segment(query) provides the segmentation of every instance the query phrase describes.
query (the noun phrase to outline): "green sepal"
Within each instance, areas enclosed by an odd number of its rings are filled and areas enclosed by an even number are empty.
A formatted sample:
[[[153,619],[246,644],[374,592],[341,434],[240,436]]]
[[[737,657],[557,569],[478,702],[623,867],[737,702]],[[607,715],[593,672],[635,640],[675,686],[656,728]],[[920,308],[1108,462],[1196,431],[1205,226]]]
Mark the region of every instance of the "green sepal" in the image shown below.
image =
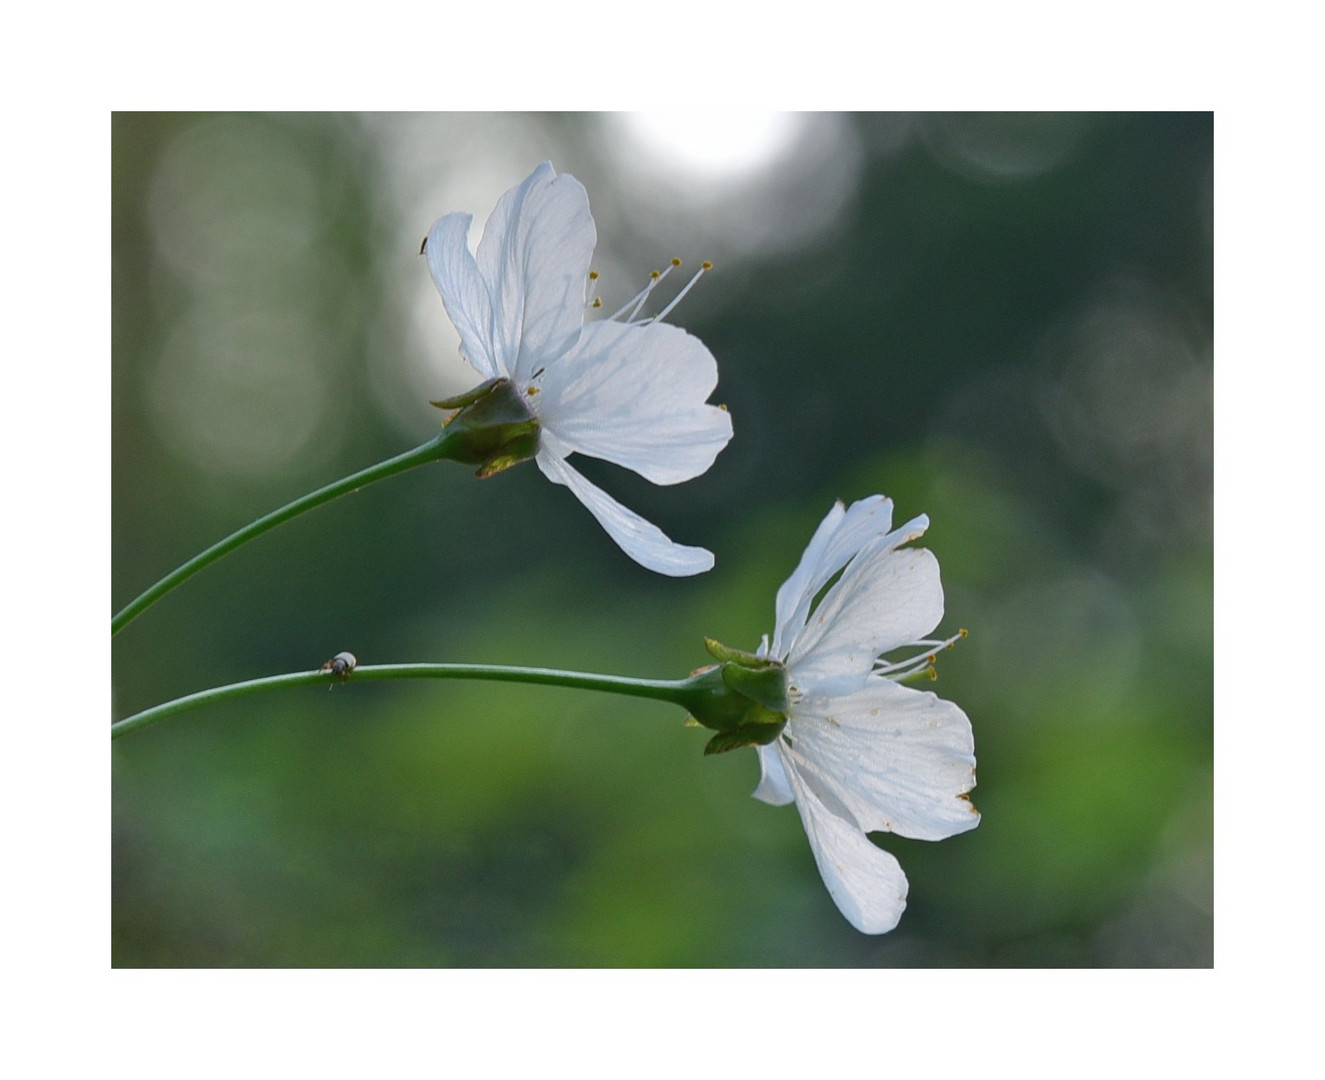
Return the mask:
[[[690,692],[685,703],[696,722],[718,733],[706,745],[705,754],[713,754],[747,746],[767,745],[776,739],[785,726],[790,709],[789,694],[785,665],[779,661],[726,647],[709,638],[705,643],[709,653],[723,662],[695,671],[690,680]]]
[[[445,421],[443,457],[463,463],[479,465],[476,476],[485,478],[535,456],[539,450],[540,430],[538,418],[515,386],[508,378],[490,380],[463,394],[430,404],[440,408],[460,408]]]
[[[752,670],[734,663],[725,663],[721,668],[723,681],[732,690],[757,703],[773,715],[785,717],[790,707],[787,678],[785,667],[778,662],[759,670]]]
[[[758,703],[774,714],[785,715],[789,709],[789,703],[785,665],[776,659],[729,647],[711,638],[705,638],[705,649],[720,662],[723,682],[732,690]]]
[[[430,402],[432,406],[445,410],[458,410],[477,401],[486,395],[500,379],[494,378],[486,381],[470,390],[449,398]]]
[[[702,752],[706,755],[723,753],[736,749],[770,744],[779,736],[786,722],[784,718],[779,718],[780,722],[776,724],[759,724],[716,733],[708,742]]]
[[[536,427],[532,432],[515,436],[503,446],[503,451],[484,462],[476,472],[478,478],[485,479],[499,472],[536,456],[539,446],[539,435]]]
[[[773,659],[726,646],[712,638],[706,638],[704,642],[706,650],[716,659],[722,662],[730,662],[751,670],[760,670],[780,666],[779,662]]]

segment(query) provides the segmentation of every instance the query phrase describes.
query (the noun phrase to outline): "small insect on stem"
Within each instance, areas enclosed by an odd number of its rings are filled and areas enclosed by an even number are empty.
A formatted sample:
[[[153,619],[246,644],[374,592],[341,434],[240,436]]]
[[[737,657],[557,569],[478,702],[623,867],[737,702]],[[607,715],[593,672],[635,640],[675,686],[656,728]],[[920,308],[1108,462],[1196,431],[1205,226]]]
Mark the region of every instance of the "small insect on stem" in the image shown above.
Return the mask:
[[[329,671],[341,682],[346,680],[357,664],[357,660],[353,653],[344,651],[337,654],[321,666],[320,671]]]

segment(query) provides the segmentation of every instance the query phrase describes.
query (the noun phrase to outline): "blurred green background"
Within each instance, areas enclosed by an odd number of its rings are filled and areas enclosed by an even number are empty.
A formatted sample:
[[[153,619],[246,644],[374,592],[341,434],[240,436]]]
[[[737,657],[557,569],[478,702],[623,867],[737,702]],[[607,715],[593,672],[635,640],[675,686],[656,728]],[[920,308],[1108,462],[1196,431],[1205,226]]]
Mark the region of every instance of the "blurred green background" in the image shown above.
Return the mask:
[[[676,677],[705,662],[703,636],[750,648],[772,627],[773,597],[832,500],[890,494],[902,519],[925,511],[948,595],[944,632],[967,626],[972,636],[943,658],[936,690],[967,710],[976,731],[981,827],[938,845],[883,836],[911,879],[909,907],[893,934],[863,937],[841,918],[820,881],[796,811],[754,801],[755,754],[702,757],[704,739],[673,707],[560,689],[460,683],[382,683],[284,692],[187,714],[113,746],[113,963],[117,966],[1206,966],[1212,964],[1212,117],[1208,114],[116,115],[113,120],[113,610],[210,542],[311,488],[425,441],[440,419],[425,402],[474,384],[417,248],[437,215],[467,209],[482,223],[497,197],[545,158],[585,182],[598,226],[602,295],[612,311],[672,257],[717,264],[671,318],[712,348],[737,434],[707,475],[663,489],[615,467],[576,458],[590,477],[680,541],[713,549],[715,571],[677,582],[631,564],[576,501],[529,464],[480,483],[459,465],[430,465],[319,509],[227,557],[146,613],[113,641],[115,717],[209,685],[316,666],[343,648],[369,663],[451,659]]]

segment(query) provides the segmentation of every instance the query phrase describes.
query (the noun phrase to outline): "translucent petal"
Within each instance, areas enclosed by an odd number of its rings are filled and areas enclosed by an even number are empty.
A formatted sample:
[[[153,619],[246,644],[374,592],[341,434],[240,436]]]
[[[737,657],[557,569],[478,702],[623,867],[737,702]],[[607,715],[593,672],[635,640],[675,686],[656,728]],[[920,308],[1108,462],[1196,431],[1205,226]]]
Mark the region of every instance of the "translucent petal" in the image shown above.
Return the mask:
[[[755,798],[775,806],[786,805],[794,800],[794,794],[783,766],[777,743],[770,745],[756,747],[761,771],[760,780],[753,794]]]
[[[704,473],[733,435],[729,413],[705,402],[717,383],[717,365],[711,353],[698,339],[668,324],[631,325],[606,321],[587,324],[576,346],[562,358],[547,364],[536,405],[542,426],[576,451],[622,465],[658,484],[674,484]]]
[[[847,567],[840,579],[831,587],[792,644],[787,660],[792,685],[805,694],[838,695],[850,693],[863,685],[878,655],[923,638],[937,625],[943,614],[943,596],[937,560],[928,550],[890,547],[881,543],[862,552]]]
[[[576,341],[583,323],[588,274],[597,236],[585,189],[572,175],[557,175],[550,163],[544,162],[522,183],[504,194],[488,219],[477,250],[477,266],[491,293],[494,313],[493,335],[494,351],[518,385],[524,386],[539,367],[564,354]]]
[[[616,543],[634,560],[647,568],[668,576],[681,577],[705,572],[714,566],[713,554],[702,548],[679,545],[672,541],[656,526],[625,508],[590,482],[564,461],[543,448],[536,457],[539,468],[553,482],[567,486],[595,517]]]
[[[840,499],[833,506],[817,528],[805,550],[795,570],[779,589],[776,597],[774,634],[772,644],[772,656],[785,657],[786,648],[802,625],[815,591],[809,589],[809,584],[823,560],[825,550],[838,529],[846,511]],[[797,620],[794,615],[802,605],[803,600],[805,611]],[[872,498],[882,499],[881,495]]]
[[[842,804],[863,831],[890,831],[913,839],[939,840],[976,827],[980,816],[964,795],[976,786],[974,744],[970,721],[960,708],[930,692],[916,691],[875,675],[862,690],[842,698],[808,697],[795,705],[787,730],[794,746],[784,751],[789,766],[830,805]]]
[[[463,355],[484,378],[493,378],[509,374],[497,362],[492,339],[492,310],[488,288],[467,245],[468,232],[472,218],[470,214],[457,213],[444,216],[434,223],[424,243],[427,263],[448,315],[461,337]]]
[[[893,504],[891,500],[877,494],[856,502],[847,509],[838,501],[823,520],[808,545],[797,568],[777,592],[774,655],[784,656],[796,634],[804,626],[814,596],[861,548],[890,530]]]
[[[792,767],[788,773],[805,830],[819,871],[830,894],[842,913],[855,928],[863,933],[876,934],[888,932],[896,926],[904,909],[908,887],[906,877],[896,859],[890,854],[878,848],[852,823],[829,811]]]

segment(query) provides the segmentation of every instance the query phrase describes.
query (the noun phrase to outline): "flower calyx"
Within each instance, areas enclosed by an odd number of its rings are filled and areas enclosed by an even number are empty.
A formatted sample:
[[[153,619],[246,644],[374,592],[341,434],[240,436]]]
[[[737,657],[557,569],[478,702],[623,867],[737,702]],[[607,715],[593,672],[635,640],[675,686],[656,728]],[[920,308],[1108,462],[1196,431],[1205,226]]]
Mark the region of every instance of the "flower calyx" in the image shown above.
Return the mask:
[[[790,706],[786,668],[780,661],[725,646],[712,639],[705,639],[706,650],[720,663],[700,669],[691,678],[693,693],[687,703],[696,722],[717,732],[705,746],[704,754],[716,754],[743,747],[766,745],[774,741],[785,727]]]
[[[462,394],[429,403],[441,410],[458,410],[446,420],[443,441],[445,448],[444,457],[466,464],[478,464],[477,477],[485,478],[521,462],[531,459],[538,453],[540,425],[537,416],[509,378],[493,378]]]

